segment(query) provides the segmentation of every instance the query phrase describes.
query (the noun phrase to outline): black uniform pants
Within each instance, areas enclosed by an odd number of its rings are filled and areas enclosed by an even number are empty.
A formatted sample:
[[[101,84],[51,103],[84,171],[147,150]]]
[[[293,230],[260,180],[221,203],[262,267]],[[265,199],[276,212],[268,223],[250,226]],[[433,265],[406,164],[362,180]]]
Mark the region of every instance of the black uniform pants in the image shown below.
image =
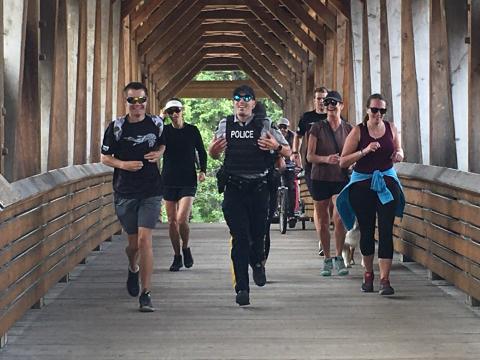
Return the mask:
[[[233,264],[235,279],[235,288],[236,292],[243,290],[249,291],[249,283],[248,268],[249,264],[254,265],[262,262],[264,258],[264,244],[265,228],[268,212],[268,205],[269,193],[266,179],[239,183],[227,182],[222,207],[223,213],[232,237],[232,242],[231,257]]]

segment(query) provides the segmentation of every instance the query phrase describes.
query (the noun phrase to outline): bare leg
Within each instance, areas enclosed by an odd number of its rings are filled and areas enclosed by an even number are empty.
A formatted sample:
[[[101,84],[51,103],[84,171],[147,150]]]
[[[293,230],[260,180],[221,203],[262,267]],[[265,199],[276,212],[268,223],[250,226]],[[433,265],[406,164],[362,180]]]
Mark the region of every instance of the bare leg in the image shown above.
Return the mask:
[[[142,285],[143,290],[147,290],[150,289],[151,283],[151,277],[153,270],[153,260],[152,237],[152,229],[145,228],[143,227],[139,227],[138,240],[139,245],[140,261],[140,278]]]
[[[174,252],[176,256],[180,255],[180,237],[179,228],[177,220],[177,202],[173,201],[165,201],[165,207],[167,214],[169,226],[169,235]]]
[[[341,256],[342,254],[343,247],[345,242],[346,230],[343,224],[340,216],[336,208],[336,205],[334,205],[333,214],[334,229],[334,233],[336,244],[336,256]],[[331,203],[335,204],[336,196],[334,196]]]
[[[389,274],[391,269],[392,263],[392,259],[381,258],[380,260],[379,258],[380,277],[381,279],[385,279],[388,280],[389,278]]]
[[[363,261],[365,269],[365,272],[373,272],[373,265],[374,255],[371,255],[367,256],[363,256]]]
[[[128,245],[125,249],[129,262],[130,269],[135,272],[137,267],[138,260],[139,248],[138,234],[131,234],[133,235],[128,235]]]
[[[330,243],[329,220],[329,215],[328,210],[330,199],[319,201],[314,201],[315,214],[316,219],[315,224],[317,233],[320,239],[324,252],[324,256],[326,259],[330,258]]]
[[[193,203],[194,197],[182,197],[178,202],[177,217],[177,221],[179,228],[179,233],[182,240],[182,248],[188,248],[189,240],[189,228],[188,221]]]

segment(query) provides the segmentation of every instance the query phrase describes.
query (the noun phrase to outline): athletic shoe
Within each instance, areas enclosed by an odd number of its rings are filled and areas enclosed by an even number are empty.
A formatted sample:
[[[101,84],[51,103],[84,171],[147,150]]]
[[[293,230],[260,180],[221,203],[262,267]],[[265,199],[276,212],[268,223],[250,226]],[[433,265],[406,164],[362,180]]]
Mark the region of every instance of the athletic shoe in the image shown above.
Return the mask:
[[[184,248],[183,250],[182,248],[183,255],[184,265],[187,269],[188,268],[192,267],[194,262],[193,257],[192,257],[190,248]]]
[[[126,284],[129,295],[133,297],[137,297],[138,296],[140,291],[139,280],[139,270],[138,268],[136,272],[131,271],[129,266],[128,271],[128,276]]]
[[[174,255],[174,259],[172,264],[169,269],[170,271],[175,272],[181,270],[179,269],[183,267],[182,258],[182,256],[180,255]]]
[[[241,290],[237,293],[236,298],[236,303],[240,306],[248,305],[250,304],[249,299],[249,292],[245,290]]]
[[[333,258],[329,258],[324,260],[323,270],[321,271],[321,275],[324,276],[331,276],[331,274],[333,267]]]
[[[380,283],[379,294],[382,295],[393,295],[394,293],[394,289],[392,288],[388,279],[381,279]]]
[[[143,291],[139,298],[139,305],[140,303],[139,310],[141,312],[151,312],[155,311],[154,307],[152,305],[150,291]]]
[[[339,276],[344,276],[349,274],[349,270],[345,267],[345,263],[343,257],[341,256],[336,256],[334,259],[335,270]]]
[[[369,293],[374,291],[374,284],[373,286],[374,279],[374,275],[373,271],[371,272],[365,272],[364,275],[364,282],[362,283],[361,290],[364,292],[369,292]]]
[[[253,272],[253,279],[255,283],[257,286],[262,287],[266,284],[266,279],[265,268],[261,263],[257,263],[259,264],[255,264],[252,268]]]

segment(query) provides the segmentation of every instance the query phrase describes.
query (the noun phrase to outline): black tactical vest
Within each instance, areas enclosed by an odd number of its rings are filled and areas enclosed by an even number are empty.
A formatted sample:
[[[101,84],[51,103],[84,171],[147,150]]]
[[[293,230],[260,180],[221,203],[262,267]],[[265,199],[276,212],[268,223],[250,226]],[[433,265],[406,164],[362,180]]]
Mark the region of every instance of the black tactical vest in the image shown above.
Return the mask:
[[[226,126],[226,133],[227,147],[225,152],[224,167],[227,174],[239,176],[252,175],[259,175],[264,173],[271,167],[272,159],[269,151],[264,151],[260,149],[257,142],[260,137],[263,126],[263,118],[254,118],[248,125],[243,126],[238,122],[234,122],[234,117],[231,115],[227,117]]]

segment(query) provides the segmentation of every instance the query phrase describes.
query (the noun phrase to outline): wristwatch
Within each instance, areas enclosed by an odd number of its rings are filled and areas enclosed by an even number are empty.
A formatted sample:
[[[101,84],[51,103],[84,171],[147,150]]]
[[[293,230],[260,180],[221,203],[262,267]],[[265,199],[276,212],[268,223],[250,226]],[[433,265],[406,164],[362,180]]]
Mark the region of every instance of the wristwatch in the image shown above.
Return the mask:
[[[282,149],[283,147],[280,143],[276,149],[277,152],[280,152]]]

